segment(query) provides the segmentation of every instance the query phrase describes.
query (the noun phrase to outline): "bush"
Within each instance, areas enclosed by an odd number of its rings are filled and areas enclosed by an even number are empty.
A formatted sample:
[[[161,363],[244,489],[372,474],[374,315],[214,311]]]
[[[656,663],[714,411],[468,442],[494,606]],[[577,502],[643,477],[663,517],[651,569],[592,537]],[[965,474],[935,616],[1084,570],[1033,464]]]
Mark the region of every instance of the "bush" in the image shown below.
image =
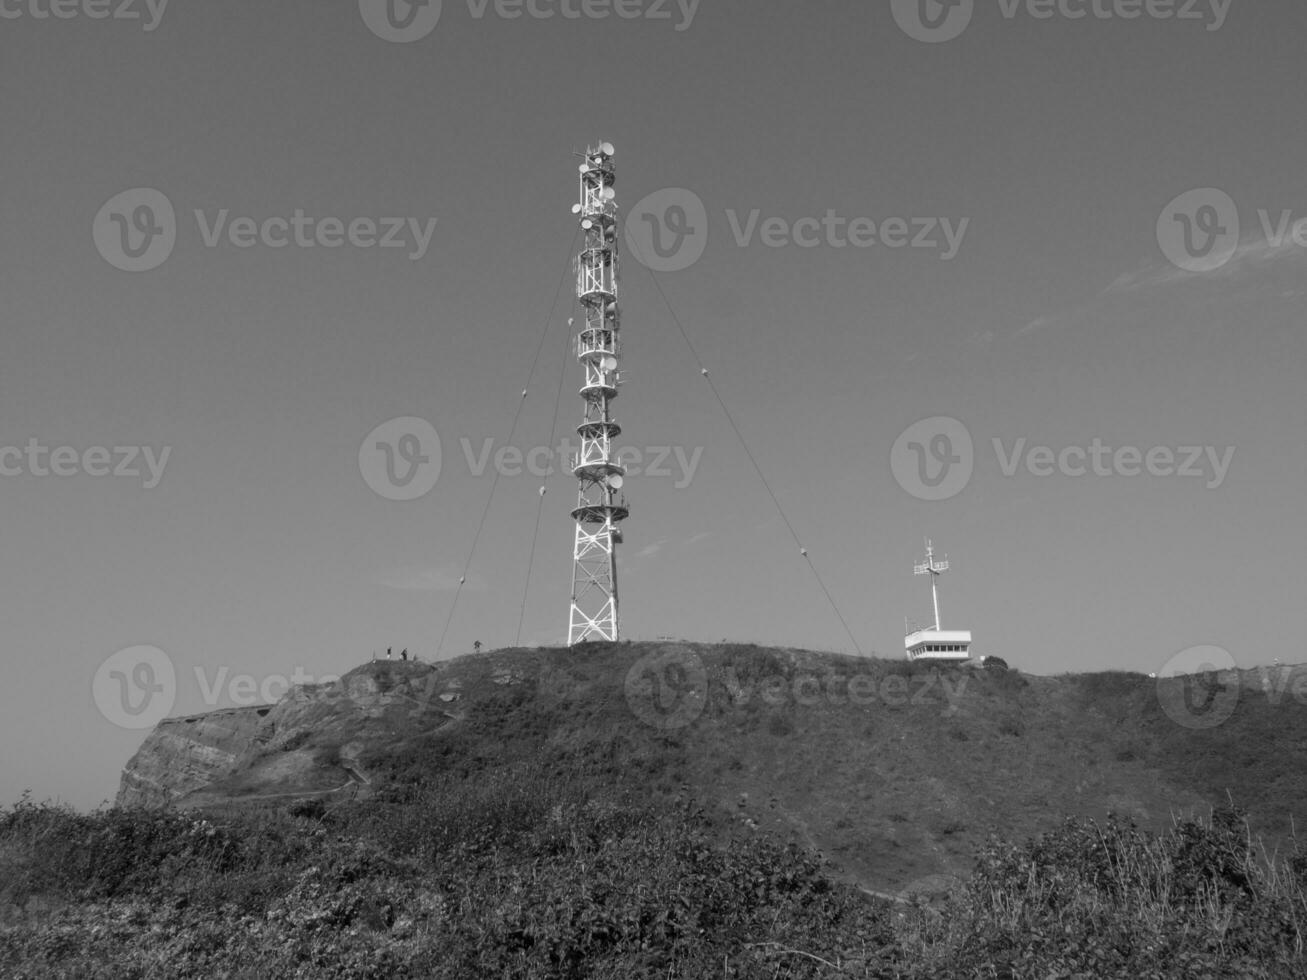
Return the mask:
[[[0,844],[21,854],[10,870],[9,883],[16,900],[36,892],[50,891],[73,897],[93,899],[153,891],[168,881],[170,870],[182,861],[220,873],[231,870],[238,863],[241,846],[232,835],[206,821],[165,809],[103,809],[80,815],[67,806],[44,803],[34,806],[26,796],[0,819]]]
[[[980,975],[993,964],[1020,964],[1029,974],[1066,976],[1079,970],[1094,976],[1179,977],[1283,977],[1302,974],[1303,885],[1283,868],[1255,858],[1240,811],[1218,811],[1209,822],[1184,821],[1163,837],[1146,836],[1129,821],[1067,821],[1061,829],[1022,846],[993,840],[982,850],[974,877],[941,915],[917,910],[901,936],[923,963]]]
[[[52,916],[0,930],[0,961],[15,980],[52,976],[186,980],[215,977],[413,978],[510,977],[521,980],[853,977],[916,980],[984,977],[1279,978],[1303,975],[1304,859],[1277,866],[1254,854],[1243,813],[1230,807],[1156,837],[1123,820],[1073,820],[1025,845],[991,839],[980,851],[974,875],[938,909],[922,904],[890,912],[832,878],[819,858],[756,833],[732,837],[692,802],[663,805],[587,777],[561,781],[524,767],[502,767],[466,779],[448,773],[405,800],[343,804],[316,826],[284,810],[242,812],[224,818],[166,811],[102,810],[86,815],[25,799],[0,815],[0,850],[12,900],[55,890],[73,904]]]

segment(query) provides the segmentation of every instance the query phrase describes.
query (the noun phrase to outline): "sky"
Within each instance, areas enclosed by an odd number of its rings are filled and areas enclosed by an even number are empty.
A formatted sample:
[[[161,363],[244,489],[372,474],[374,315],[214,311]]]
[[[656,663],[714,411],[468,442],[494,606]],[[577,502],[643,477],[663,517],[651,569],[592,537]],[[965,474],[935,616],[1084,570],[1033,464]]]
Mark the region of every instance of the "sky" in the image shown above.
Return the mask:
[[[558,645],[568,629],[575,480],[520,471],[497,450],[557,446],[581,420],[580,369],[569,350],[578,153],[612,141],[623,220],[621,442],[642,458],[625,485],[631,508],[619,557],[623,637],[752,642],[901,657],[904,620],[930,617],[929,584],[912,574],[928,536],[951,563],[940,584],[944,626],[973,629],[976,649],[1036,675],[1115,669],[1155,671],[1196,645],[1222,647],[1239,666],[1302,661],[1307,323],[1307,139],[1301,125],[1306,8],[1292,3],[964,0],[959,4],[633,0],[451,0],[411,8],[404,0],[128,1],[0,0],[0,200],[0,488],[5,527],[0,592],[10,679],[0,690],[0,805],[30,793],[87,808],[115,795],[120,771],[157,717],[230,706],[348,670],[389,646],[431,660],[513,645]]]

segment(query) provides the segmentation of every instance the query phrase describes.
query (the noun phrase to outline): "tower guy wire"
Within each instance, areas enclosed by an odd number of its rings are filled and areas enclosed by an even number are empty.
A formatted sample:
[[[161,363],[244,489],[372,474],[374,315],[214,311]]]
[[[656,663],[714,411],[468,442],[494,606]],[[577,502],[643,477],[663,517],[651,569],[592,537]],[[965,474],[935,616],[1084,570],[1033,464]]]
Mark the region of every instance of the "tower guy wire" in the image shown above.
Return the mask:
[[[769,483],[749,445],[723,399],[708,370],[704,365],[684,325],[667,296],[654,270],[642,260],[638,263],[645,268],[687,347],[694,361],[734,434],[741,445],[758,478],[790,534],[801,555],[839,622],[852,643],[855,651],[861,656],[861,647],[816,567],[793,525]],[[628,238],[628,242],[639,258],[638,243]]]
[[[575,232],[568,246],[568,259],[559,278],[551,306],[544,320],[544,325],[514,414],[505,445],[511,445],[516,432],[529,391],[531,380],[535,373],[562,290],[572,264],[572,253],[577,237]],[[496,466],[490,488],[452,601],[437,645],[436,654],[437,660],[443,649],[445,640],[475,555],[477,546],[498,484],[500,473]]]
[[[538,541],[539,531],[547,487],[548,473],[552,471],[552,466],[542,478],[539,490],[535,522],[524,584],[515,644],[520,646],[522,630]],[[565,334],[565,342],[561,360],[555,403],[551,418],[550,436],[547,445],[553,447],[557,428],[568,363],[568,351],[571,347],[572,337],[570,330],[572,320],[568,319],[569,329]]]

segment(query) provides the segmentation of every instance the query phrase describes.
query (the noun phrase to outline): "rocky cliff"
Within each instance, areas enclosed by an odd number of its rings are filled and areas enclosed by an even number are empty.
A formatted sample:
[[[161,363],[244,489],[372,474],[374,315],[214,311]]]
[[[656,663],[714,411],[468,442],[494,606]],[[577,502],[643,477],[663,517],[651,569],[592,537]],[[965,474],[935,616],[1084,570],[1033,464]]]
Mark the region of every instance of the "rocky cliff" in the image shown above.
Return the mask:
[[[166,719],[156,727],[124,769],[116,801],[119,806],[196,805],[235,801],[311,796],[344,791],[365,796],[371,791],[371,780],[356,760],[362,749],[373,742],[401,739],[442,727],[456,718],[461,680],[443,677],[440,667],[409,661],[379,661],[358,667],[333,684],[293,687],[277,704],[225,709],[204,714]]]
[[[119,805],[158,805],[173,802],[228,775],[236,768],[238,761],[267,740],[271,727],[267,719],[271,705],[220,710],[205,714],[166,719],[159,723],[124,769],[117,799]]]

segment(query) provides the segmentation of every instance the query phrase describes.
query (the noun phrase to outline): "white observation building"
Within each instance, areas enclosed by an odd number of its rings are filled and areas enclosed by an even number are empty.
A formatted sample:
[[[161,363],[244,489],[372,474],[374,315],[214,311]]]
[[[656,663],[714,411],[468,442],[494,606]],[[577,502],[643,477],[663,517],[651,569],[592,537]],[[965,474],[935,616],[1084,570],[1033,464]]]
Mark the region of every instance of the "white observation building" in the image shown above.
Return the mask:
[[[941,627],[937,585],[938,576],[950,567],[946,557],[942,562],[934,558],[932,543],[927,539],[925,561],[914,565],[914,574],[919,575],[930,575],[934,613],[934,626],[922,628],[912,626],[908,627],[905,643],[907,657],[911,660],[956,662],[969,660],[972,635],[970,630],[946,630]]]

